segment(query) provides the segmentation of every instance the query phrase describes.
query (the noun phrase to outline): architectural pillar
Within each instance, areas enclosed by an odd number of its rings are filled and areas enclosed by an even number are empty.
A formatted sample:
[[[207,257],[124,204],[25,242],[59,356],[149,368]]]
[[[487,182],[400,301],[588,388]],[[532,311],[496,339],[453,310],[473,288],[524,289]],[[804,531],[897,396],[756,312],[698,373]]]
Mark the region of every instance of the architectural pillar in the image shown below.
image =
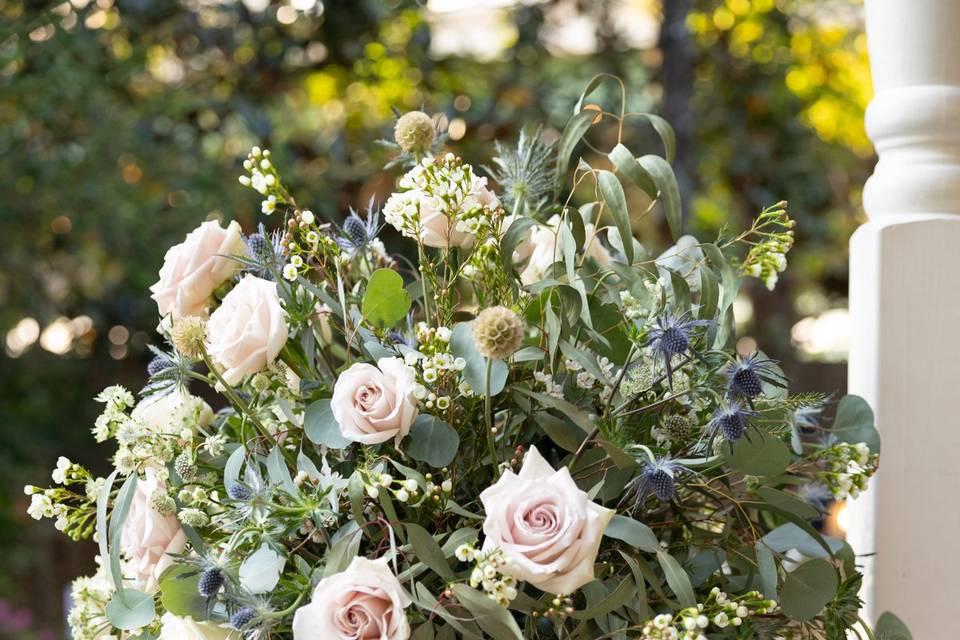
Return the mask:
[[[943,622],[953,614],[960,591],[960,555],[955,550],[960,537],[960,0],[866,0],[867,37],[876,94],[865,115],[867,130],[880,159],[862,195],[868,220],[851,238],[849,392],[865,397],[874,408],[882,442],[881,466],[868,493],[850,505],[849,538],[857,551],[876,555],[861,559],[867,570],[863,594],[867,604],[864,618],[873,620],[885,610],[893,610],[919,639],[947,637]]]

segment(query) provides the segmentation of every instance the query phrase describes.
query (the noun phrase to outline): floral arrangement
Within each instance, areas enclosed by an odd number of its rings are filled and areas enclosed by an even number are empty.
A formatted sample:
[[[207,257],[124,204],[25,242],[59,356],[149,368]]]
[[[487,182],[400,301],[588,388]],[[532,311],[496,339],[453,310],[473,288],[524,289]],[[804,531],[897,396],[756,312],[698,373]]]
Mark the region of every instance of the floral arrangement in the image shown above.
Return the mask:
[[[245,235],[237,223],[205,222],[168,251],[153,293],[167,347],[156,348],[140,398],[122,387],[109,387],[96,398],[105,408],[92,430],[97,441],[115,440],[114,471],[104,479],[61,457],[50,488],[27,487],[32,516],[55,518],[57,528],[74,539],[96,537],[100,571],[75,582],[69,620],[74,638],[246,639],[657,638],[845,638],[848,631],[874,637],[858,616],[860,576],[851,547],[813,527],[831,499],[857,495],[877,468],[879,441],[868,405],[856,396],[841,398],[832,421],[820,415],[833,402],[827,394],[790,394],[781,368],[762,353],[736,354],[733,303],[743,278],[757,277],[773,288],[794,240],[793,223],[781,202],[761,212],[749,229],[705,242],[681,233],[679,192],[669,164],[675,146],[669,125],[654,115],[584,109],[583,101],[606,77],[597,77],[588,87],[558,139],[548,144],[539,130],[524,132],[514,145],[498,145],[490,169],[471,165],[446,148],[440,118],[412,111],[396,121],[393,167],[400,167],[396,190],[382,206],[324,223],[290,194],[268,150],[252,149],[239,182],[261,194],[264,218],[277,225]],[[662,211],[676,244],[658,253],[632,236],[635,221]],[[623,144],[623,122],[642,119],[660,136],[663,152],[638,156]],[[416,247],[416,262],[390,253],[379,237],[387,224]],[[603,153],[584,139],[590,129],[615,126],[616,146]],[[629,210],[624,189],[638,189],[650,203],[643,211]],[[574,160],[581,140],[594,152]],[[216,410],[198,395],[218,393]],[[572,207],[573,192],[590,201]],[[903,626],[886,615],[887,630]]]

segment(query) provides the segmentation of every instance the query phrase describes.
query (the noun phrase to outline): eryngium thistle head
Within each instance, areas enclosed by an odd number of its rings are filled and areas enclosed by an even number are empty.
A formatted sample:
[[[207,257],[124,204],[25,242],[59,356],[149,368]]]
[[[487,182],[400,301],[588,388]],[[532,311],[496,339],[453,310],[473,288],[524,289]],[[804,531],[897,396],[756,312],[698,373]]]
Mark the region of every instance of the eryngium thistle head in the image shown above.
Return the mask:
[[[230,617],[230,625],[235,629],[242,630],[251,622],[256,618],[256,612],[251,606],[244,606],[233,613]]]
[[[197,477],[197,468],[194,464],[191,454],[185,451],[178,455],[174,462],[174,468],[180,478],[186,482],[191,482]]]
[[[664,456],[646,464],[636,481],[634,488],[637,509],[641,506],[646,496],[651,492],[659,500],[663,502],[672,501],[676,495],[676,480],[681,473],[687,470],[668,456]]]
[[[763,381],[779,386],[783,386],[785,382],[782,375],[777,368],[775,362],[763,356],[758,352],[747,358],[738,358],[736,362],[730,365],[725,372],[727,379],[727,387],[730,395],[743,397],[749,400],[763,394]]]
[[[194,316],[188,316],[174,321],[170,334],[171,342],[178,352],[187,357],[198,358],[203,354],[205,341],[205,322],[202,318]]]
[[[729,442],[735,442],[744,436],[748,425],[748,421],[751,416],[756,415],[756,412],[747,409],[736,402],[729,402],[717,409],[711,422],[710,429],[713,434],[718,432]]]
[[[210,567],[201,573],[198,583],[198,591],[201,596],[209,598],[216,594],[224,584],[224,579],[222,571],[216,567]]]
[[[478,315],[473,324],[473,336],[476,347],[480,354],[488,358],[506,360],[519,348],[524,336],[524,323],[517,313],[506,307],[500,306],[485,308]]]
[[[423,111],[411,111],[400,117],[396,123],[394,133],[396,142],[402,150],[409,153],[422,152],[430,149],[436,133],[436,129],[433,119]]]
[[[251,489],[239,483],[234,483],[229,486],[227,492],[230,498],[237,501],[244,501],[248,500],[252,497],[253,493]]]
[[[247,242],[251,255],[262,261],[270,257],[271,248],[271,242],[261,233],[254,233],[247,237]]]
[[[152,377],[156,375],[161,371],[168,367],[168,360],[161,356],[156,356],[147,364],[147,372],[149,377]]]

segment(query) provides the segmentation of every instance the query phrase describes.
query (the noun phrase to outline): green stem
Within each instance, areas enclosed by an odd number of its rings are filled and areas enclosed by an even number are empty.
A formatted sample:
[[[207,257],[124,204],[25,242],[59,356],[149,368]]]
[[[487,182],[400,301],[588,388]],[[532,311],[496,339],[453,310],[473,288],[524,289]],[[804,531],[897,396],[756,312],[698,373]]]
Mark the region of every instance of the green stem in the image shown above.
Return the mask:
[[[860,617],[858,615],[857,619],[864,631],[870,640],[876,640],[876,637],[869,625]]]
[[[274,437],[259,420],[250,407],[235,391],[233,388],[221,375],[210,359],[205,350],[201,353],[203,361],[215,379],[223,389],[223,392],[234,406],[240,409],[243,414],[247,417],[261,435],[275,446],[280,448],[280,450],[289,464],[296,468],[296,463],[291,453],[279,445],[278,441]]]
[[[499,479],[500,475],[499,462],[496,450],[495,436],[493,430],[492,402],[491,391],[491,377],[493,360],[490,358],[486,358],[485,381],[485,394],[484,415],[485,427],[492,464],[493,464],[495,481]]]

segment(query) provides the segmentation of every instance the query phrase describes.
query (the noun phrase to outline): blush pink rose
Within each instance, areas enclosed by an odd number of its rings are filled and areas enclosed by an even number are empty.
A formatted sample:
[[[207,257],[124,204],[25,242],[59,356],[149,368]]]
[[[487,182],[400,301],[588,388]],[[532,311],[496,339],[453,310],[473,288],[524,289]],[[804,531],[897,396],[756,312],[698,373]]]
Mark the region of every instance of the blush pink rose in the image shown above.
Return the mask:
[[[527,261],[520,275],[521,282],[527,285],[536,283],[542,280],[550,266],[562,258],[557,233],[561,218],[555,215],[548,220],[546,226],[535,226],[518,246],[514,253],[514,261],[519,262]],[[584,225],[585,233],[585,244],[584,251],[586,255],[595,259],[600,266],[608,266],[612,259],[610,252],[600,241],[597,230],[591,222]]]
[[[414,394],[416,383],[414,371],[399,358],[381,358],[375,366],[365,363],[356,363],[339,375],[335,384],[331,401],[331,409],[343,436],[351,441],[366,444],[378,444],[393,438],[397,442],[408,434],[418,411]]]
[[[235,385],[248,375],[261,371],[274,361],[285,344],[288,336],[285,314],[277,290],[277,284],[248,274],[231,290],[211,316],[206,326],[209,353],[213,360],[224,368],[222,376],[228,384]]]
[[[166,490],[165,483],[157,478],[154,468],[147,468],[143,479],[138,480],[129,511],[121,532],[121,549],[127,560],[125,570],[126,575],[135,580],[140,588],[149,593],[156,589],[158,579],[165,569],[172,565],[174,561],[170,554],[179,554],[185,549],[187,539],[175,515],[163,516],[151,506],[151,499],[155,492]]]
[[[566,467],[555,471],[535,447],[531,447],[518,474],[506,470],[496,484],[484,490],[480,496],[486,514],[483,529],[485,535],[484,550],[501,549],[509,561],[502,569],[505,573],[549,593],[568,594],[594,579],[594,565],[604,530],[616,511],[594,504],[585,492],[578,488]]]
[[[446,248],[454,246],[466,248],[472,246],[475,240],[474,234],[458,230],[455,223],[444,212],[442,199],[423,195],[419,199],[420,238],[425,246],[440,248]],[[462,210],[468,211],[479,206],[483,206],[493,209],[499,207],[499,201],[496,195],[487,188],[487,178],[474,176],[471,182],[470,191],[462,202]]]
[[[386,559],[372,560],[356,556],[345,571],[323,579],[315,586],[311,603],[298,609],[295,614],[293,624],[294,640],[405,640],[410,637],[410,628],[404,610],[412,601],[388,567]]]
[[[171,315],[176,318],[191,316],[205,316],[210,298],[216,288],[241,270],[242,266],[238,261],[223,256],[238,255],[247,255],[247,249],[239,224],[233,220],[224,230],[217,221],[207,221],[189,233],[183,242],[170,248],[165,255],[164,262],[159,274],[160,280],[150,287],[152,297],[157,303],[160,316]]]

